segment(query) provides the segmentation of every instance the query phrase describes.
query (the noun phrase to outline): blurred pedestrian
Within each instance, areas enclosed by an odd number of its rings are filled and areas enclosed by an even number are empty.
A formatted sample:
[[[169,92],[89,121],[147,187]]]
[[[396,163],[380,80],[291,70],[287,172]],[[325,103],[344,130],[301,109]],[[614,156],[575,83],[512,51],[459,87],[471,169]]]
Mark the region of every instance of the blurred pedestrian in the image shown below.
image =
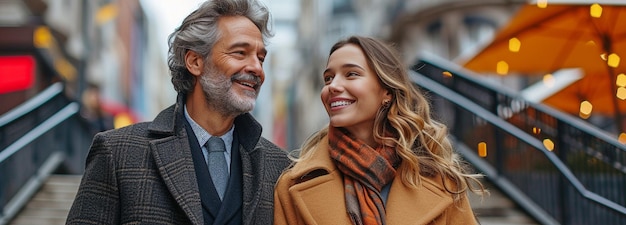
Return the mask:
[[[478,179],[479,175],[466,172],[459,157],[453,150],[445,126],[431,118],[430,106],[423,94],[416,89],[409,79],[406,68],[391,47],[373,38],[354,36],[333,45],[322,77],[325,83],[321,93],[321,100],[330,118],[329,126],[316,133],[303,144],[295,165],[284,173],[279,180],[275,192],[275,224],[393,224],[477,224],[476,220],[466,195],[468,190],[482,193],[483,188]]]
[[[162,111],[152,122],[140,123],[96,135],[87,158],[87,165],[79,190],[68,217],[67,224],[273,224],[273,187],[279,175],[290,162],[285,152],[261,136],[262,128],[249,112],[252,110],[265,76],[262,66],[266,54],[265,39],[271,35],[268,26],[269,13],[267,8],[255,0],[214,0],[205,2],[183,20],[182,24],[170,36],[170,45],[168,62],[174,87],[178,93],[177,103]]]
[[[114,128],[114,123],[113,116],[107,112],[103,109],[102,102],[101,89],[99,85],[93,82],[89,82],[86,87],[82,94],[81,99],[82,106],[80,111],[80,115],[87,120],[92,131],[94,135],[99,132],[109,130]]]

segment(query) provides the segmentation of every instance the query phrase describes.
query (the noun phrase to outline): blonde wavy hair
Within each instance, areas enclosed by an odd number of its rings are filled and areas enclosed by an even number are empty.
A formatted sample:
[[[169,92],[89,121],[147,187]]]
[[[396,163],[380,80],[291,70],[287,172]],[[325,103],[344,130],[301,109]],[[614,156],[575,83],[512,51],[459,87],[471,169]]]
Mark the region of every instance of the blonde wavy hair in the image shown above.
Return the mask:
[[[345,45],[353,44],[361,48],[369,65],[373,68],[378,77],[382,87],[390,92],[392,96],[391,104],[387,106],[382,106],[376,116],[374,124],[374,138],[379,143],[384,143],[391,146],[395,145],[397,154],[403,160],[398,171],[403,183],[411,187],[417,187],[421,181],[421,176],[434,177],[442,177],[445,189],[457,199],[462,194],[469,190],[481,195],[485,190],[479,179],[483,175],[470,173],[462,159],[454,152],[448,136],[447,126],[432,119],[430,105],[426,98],[414,85],[409,78],[407,70],[399,58],[397,52],[388,45],[379,40],[373,38],[357,36],[352,36],[335,44],[331,49],[329,55]],[[328,133],[328,126],[315,133],[304,142],[299,153],[299,160],[307,158],[311,155],[312,151]],[[392,134],[391,136],[382,134]]]

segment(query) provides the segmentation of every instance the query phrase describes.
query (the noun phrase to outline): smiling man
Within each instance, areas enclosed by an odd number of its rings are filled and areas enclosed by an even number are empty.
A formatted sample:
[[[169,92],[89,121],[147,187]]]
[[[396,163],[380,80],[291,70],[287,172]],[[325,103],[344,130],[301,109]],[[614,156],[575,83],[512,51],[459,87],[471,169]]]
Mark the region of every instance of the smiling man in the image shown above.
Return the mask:
[[[142,123],[98,134],[94,138],[87,160],[85,173],[67,220],[68,224],[273,224],[273,187],[279,175],[290,163],[285,152],[261,136],[262,127],[249,113],[253,108],[265,76],[262,65],[266,55],[265,38],[271,36],[268,26],[269,13],[266,7],[254,0],[217,0],[206,2],[185,18],[181,25],[170,35],[169,66],[174,87],[179,94],[176,103],[163,111],[151,122]]]

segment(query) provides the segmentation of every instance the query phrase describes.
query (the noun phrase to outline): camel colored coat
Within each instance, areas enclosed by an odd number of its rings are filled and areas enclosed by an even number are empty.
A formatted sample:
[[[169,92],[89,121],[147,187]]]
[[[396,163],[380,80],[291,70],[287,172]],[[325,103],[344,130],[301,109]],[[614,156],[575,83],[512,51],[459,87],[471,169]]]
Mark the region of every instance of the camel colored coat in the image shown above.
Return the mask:
[[[274,224],[281,225],[312,224],[329,225],[339,224],[344,225],[351,223],[346,211],[343,180],[342,175],[330,158],[327,144],[320,144],[310,158],[299,162],[291,169],[284,172],[278,180],[275,190]],[[449,224],[460,224],[465,225],[477,223],[468,200],[465,196],[455,203],[450,193],[446,192],[440,179],[422,177],[420,186],[416,189],[405,186],[400,179],[394,179],[390,191],[386,205],[386,224],[391,225],[409,224],[413,225],[424,224],[434,225]],[[320,143],[327,143],[329,139],[325,138]]]

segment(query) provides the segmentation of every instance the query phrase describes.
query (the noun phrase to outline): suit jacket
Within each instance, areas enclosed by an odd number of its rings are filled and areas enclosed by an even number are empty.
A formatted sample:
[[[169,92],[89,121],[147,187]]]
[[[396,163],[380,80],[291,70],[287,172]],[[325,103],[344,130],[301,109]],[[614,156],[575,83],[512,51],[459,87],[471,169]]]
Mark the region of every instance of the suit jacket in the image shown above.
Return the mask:
[[[177,103],[161,112],[153,122],[140,123],[123,128],[100,133],[95,136],[87,157],[86,168],[79,189],[65,224],[205,224],[199,188],[187,132],[184,125],[183,102],[184,97],[179,95]],[[247,113],[235,118],[238,146],[241,162],[243,204],[242,208],[243,224],[272,224],[273,188],[279,175],[290,163],[285,152],[261,136],[261,126]]]
[[[280,178],[275,189],[275,219],[274,224],[287,224],[291,225],[302,224],[352,224],[347,214],[345,203],[344,188],[342,174],[337,169],[329,155],[327,142],[329,141],[326,136],[314,151],[312,157],[299,162],[291,169],[284,172]],[[400,179],[393,179],[386,205],[386,223],[392,225],[409,224],[413,225],[422,224],[461,224],[465,225],[477,223],[468,200],[465,196],[455,203],[451,194],[444,190],[441,179],[422,177],[420,186],[416,189],[404,185]]]

